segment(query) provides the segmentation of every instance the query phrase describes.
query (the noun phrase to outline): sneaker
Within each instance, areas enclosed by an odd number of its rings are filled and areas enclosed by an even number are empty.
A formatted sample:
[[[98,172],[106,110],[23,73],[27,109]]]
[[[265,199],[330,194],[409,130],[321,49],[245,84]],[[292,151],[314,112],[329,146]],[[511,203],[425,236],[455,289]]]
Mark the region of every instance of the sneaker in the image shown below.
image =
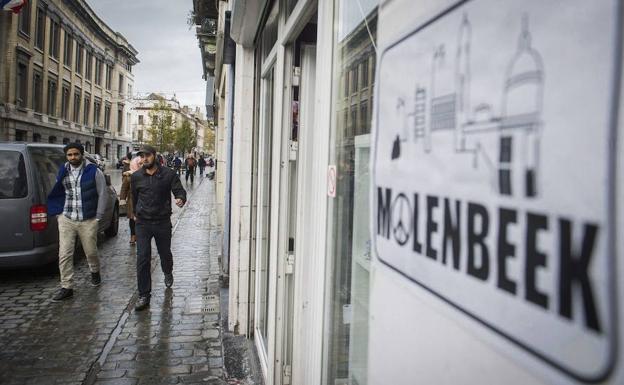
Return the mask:
[[[148,296],[140,296],[135,306],[135,311],[141,311],[147,308],[150,304],[150,297]]]
[[[101,277],[100,272],[95,272],[97,273],[91,273],[91,284],[94,286],[99,286],[101,283]]]
[[[73,289],[61,288],[58,293],[54,296],[52,300],[55,302],[58,302],[69,299],[73,297]]]
[[[165,279],[164,281],[167,288],[169,288],[172,286],[173,282],[173,274],[171,273],[167,274],[165,274]]]

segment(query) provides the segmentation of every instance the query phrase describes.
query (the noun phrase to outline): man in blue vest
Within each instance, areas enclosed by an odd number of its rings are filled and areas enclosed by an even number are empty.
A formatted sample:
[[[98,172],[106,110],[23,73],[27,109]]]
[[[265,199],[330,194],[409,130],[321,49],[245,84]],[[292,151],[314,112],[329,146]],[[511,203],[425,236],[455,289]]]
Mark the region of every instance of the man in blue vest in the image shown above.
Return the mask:
[[[103,174],[96,165],[83,158],[84,152],[83,146],[78,143],[69,143],[63,148],[68,162],[61,166],[57,176],[55,185],[48,197],[48,216],[58,215],[59,243],[59,263],[61,290],[53,297],[53,301],[62,301],[73,297],[73,259],[76,236],[79,236],[90,268],[92,286],[99,286],[101,282],[100,269],[97,245],[98,223],[103,217],[106,210],[106,181]]]

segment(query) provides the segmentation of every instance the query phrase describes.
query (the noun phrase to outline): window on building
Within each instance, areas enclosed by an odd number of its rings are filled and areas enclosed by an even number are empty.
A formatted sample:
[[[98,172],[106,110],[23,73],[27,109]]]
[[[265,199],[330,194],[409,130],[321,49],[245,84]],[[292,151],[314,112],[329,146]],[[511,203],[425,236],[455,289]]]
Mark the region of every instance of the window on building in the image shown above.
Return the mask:
[[[66,66],[70,67],[72,66],[73,52],[73,39],[70,33],[66,30],[65,29],[64,35],[65,39],[64,40],[64,63]]]
[[[130,133],[130,125],[131,115],[128,111],[128,113],[126,113],[125,128],[126,134],[129,135]]]
[[[67,144],[71,141],[70,140],[69,138],[63,138],[63,144]]]
[[[119,105],[118,107],[117,122],[117,131],[119,135],[122,135],[123,133],[123,116],[124,114],[123,109],[123,105]]]
[[[137,139],[139,143],[142,143],[143,141],[143,130],[138,130],[137,135]]]
[[[49,55],[56,59],[59,59],[60,43],[60,25],[58,21],[52,20],[50,22],[50,34]]]
[[[96,57],[95,58],[95,84],[101,86],[102,76],[102,62],[100,58]]]
[[[92,147],[91,142],[87,141],[85,144],[85,151],[90,152],[92,152]]]
[[[80,110],[82,98],[80,89],[76,88],[75,87],[73,99],[74,103],[73,104],[73,120],[75,123],[79,123],[80,115]]]
[[[57,143],[57,137],[55,136],[49,136],[48,141],[48,143],[53,144]]]
[[[86,126],[90,125],[89,117],[90,113],[90,105],[91,99],[90,95],[85,93],[83,105],[83,124]]]
[[[132,84],[128,84],[127,87],[127,93],[126,98],[128,99],[132,98],[132,94],[133,90]]]
[[[76,53],[75,70],[77,74],[82,74],[83,60],[83,49],[81,44],[77,42],[76,43]]]
[[[123,157],[124,156],[122,152],[123,151],[122,146],[123,145],[117,145],[117,159],[119,159]]]
[[[104,127],[108,130],[110,130],[111,110],[111,106],[110,104],[106,104],[105,106],[104,119]]]
[[[70,92],[70,85],[66,83],[63,83],[61,94],[61,117],[65,120],[69,120],[69,114]]]
[[[122,74],[119,74],[118,85],[118,92],[120,95],[120,97],[122,93],[123,95],[123,90],[124,90],[123,86],[123,82],[124,78]]]
[[[106,64],[106,88],[107,90],[111,90],[112,84],[112,68],[110,65]]]
[[[32,107],[35,111],[39,113],[43,113],[43,104],[42,106],[43,98],[43,79],[42,72],[34,70],[33,75],[33,88],[32,103]]]
[[[85,79],[89,81],[91,81],[92,77],[93,54],[90,50],[86,49],[85,72]]]
[[[144,117],[143,115],[139,115],[138,118],[138,124],[140,125],[144,125]]]
[[[367,59],[361,63],[361,71],[360,69],[361,77],[361,82],[360,89],[366,88],[368,87],[369,75],[369,71],[368,64],[369,60]]]
[[[33,142],[41,142],[41,134],[37,133],[34,133],[33,136]]]
[[[16,105],[23,108],[27,107],[28,89],[28,61],[24,58],[20,57],[17,62],[16,91]]]
[[[58,88],[58,83],[57,79],[54,75],[50,74],[48,76],[48,82],[47,105],[47,114],[51,116],[56,116],[56,104]]]
[[[35,33],[35,47],[43,50],[45,45],[45,25],[46,17],[45,10],[39,6],[37,9]]]
[[[97,127],[101,126],[100,125],[101,107],[102,108],[101,100],[100,100],[96,98],[94,102],[94,114],[93,125]]]
[[[327,365],[322,382],[326,384],[367,384],[368,330],[369,277],[371,254],[371,246],[369,232],[369,187],[370,131],[368,101],[360,101],[357,105],[345,104],[345,97],[358,91],[368,75],[366,69],[360,65],[362,58],[365,64],[375,53],[377,19],[375,2],[335,1],[335,44],[333,50],[333,66],[334,80],[338,85],[332,109],[333,119],[330,137],[331,154],[329,164],[335,164],[341,177],[337,181],[336,198],[329,201],[327,229],[329,244],[329,265],[334,279],[327,281],[326,324],[324,361]],[[366,57],[353,54],[367,51]],[[368,71],[375,72],[371,66]]]
[[[31,5],[28,0],[20,11],[18,15],[18,24],[19,32],[28,36],[30,35],[30,27],[31,9]]]

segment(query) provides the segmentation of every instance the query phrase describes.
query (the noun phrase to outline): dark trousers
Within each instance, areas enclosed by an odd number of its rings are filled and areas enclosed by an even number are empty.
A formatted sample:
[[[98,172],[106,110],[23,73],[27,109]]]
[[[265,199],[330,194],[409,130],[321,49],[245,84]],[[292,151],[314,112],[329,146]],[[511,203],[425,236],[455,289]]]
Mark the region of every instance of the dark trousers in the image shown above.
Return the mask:
[[[171,246],[172,226],[170,220],[157,223],[147,223],[140,221],[136,221],[137,251],[137,279],[139,296],[149,296],[151,291],[151,239],[154,238],[160,258],[162,271],[166,274],[171,274],[173,267],[173,258],[171,250]]]
[[[205,166],[199,166],[200,173],[200,177],[203,177],[204,176],[204,172]]]
[[[188,168],[186,171],[186,175],[185,179],[188,183],[189,175],[192,183],[194,180],[195,168]]]
[[[136,235],[135,224],[136,226],[135,220],[133,219],[129,219],[129,223],[130,233],[132,235]]]

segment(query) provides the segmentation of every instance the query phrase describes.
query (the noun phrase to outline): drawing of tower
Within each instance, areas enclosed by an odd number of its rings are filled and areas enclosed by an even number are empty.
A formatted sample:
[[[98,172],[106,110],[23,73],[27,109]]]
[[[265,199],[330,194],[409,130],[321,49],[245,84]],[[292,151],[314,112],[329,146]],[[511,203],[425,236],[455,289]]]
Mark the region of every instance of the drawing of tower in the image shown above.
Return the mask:
[[[430,151],[431,145],[431,132],[441,130],[454,130],[456,123],[456,94],[454,76],[454,68],[450,64],[446,53],[446,49],[444,45],[440,45],[436,50],[433,56],[433,65],[431,79],[431,89],[430,114],[429,124],[426,125],[425,146],[426,151]]]
[[[471,121],[470,108],[471,110],[470,89],[470,49],[472,30],[467,14],[464,13],[458,36],[458,43],[456,57],[455,87],[457,91],[457,121],[455,129],[455,149],[462,152],[466,148],[464,128],[465,124]]]
[[[413,113],[414,117],[414,141],[421,137],[425,136],[426,122],[426,89],[417,85],[414,98],[414,109]]]
[[[522,29],[518,42],[518,48],[507,70],[503,94],[502,117],[500,129],[499,148],[498,189],[502,195],[513,195],[529,197],[537,196],[538,188],[537,184],[538,174],[544,78],[543,62],[541,56],[531,45],[531,35],[529,29],[528,18],[525,14],[522,21]]]

